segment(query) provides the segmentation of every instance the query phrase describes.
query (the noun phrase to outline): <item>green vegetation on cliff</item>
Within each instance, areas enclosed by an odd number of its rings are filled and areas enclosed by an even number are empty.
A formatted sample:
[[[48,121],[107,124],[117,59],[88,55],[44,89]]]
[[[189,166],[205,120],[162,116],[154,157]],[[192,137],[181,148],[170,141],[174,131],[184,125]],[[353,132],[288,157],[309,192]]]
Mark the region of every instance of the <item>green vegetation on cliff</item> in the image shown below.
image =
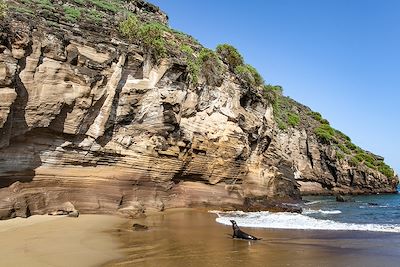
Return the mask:
[[[183,44],[180,49],[182,51],[185,62],[186,60],[188,72],[189,76],[190,83],[197,84],[198,80],[198,78],[201,68],[195,56],[195,52],[194,51],[189,45]]]
[[[319,113],[313,112],[312,118],[319,122],[321,124],[319,126],[314,128],[314,132],[319,140],[324,143],[336,147],[336,157],[340,160],[347,159],[350,165],[354,166],[358,166],[361,164],[371,169],[377,170],[386,176],[391,178],[394,177],[394,170],[384,163],[384,159],[381,157],[372,154],[363,150],[354,144],[349,137],[340,131],[333,128],[329,125],[329,122],[321,117]],[[315,114],[319,114],[319,115],[315,116]]]
[[[80,10],[72,7],[66,6],[64,6],[64,10],[65,14],[67,20],[72,22],[76,22],[81,15],[81,14]]]
[[[129,15],[127,19],[123,21],[119,24],[119,30],[123,36],[127,38],[131,41],[138,40],[143,45],[144,49],[149,51],[157,60],[166,56],[167,52],[166,45],[166,39],[164,35],[168,32],[170,32],[169,28],[157,22],[153,22],[145,23],[141,22],[137,17],[133,15]]]
[[[238,51],[236,48],[231,45],[227,44],[221,44],[216,47],[216,52],[221,58],[224,63],[228,65],[230,70],[234,72],[235,68],[244,64],[244,60],[242,56]]]
[[[318,138],[323,142],[327,144],[328,144],[331,142],[336,140],[335,137],[335,130],[328,124],[322,124],[316,128],[315,129],[315,133]]]
[[[6,16],[7,6],[5,2],[3,1],[5,0],[0,0],[0,19],[2,19]]]
[[[239,65],[235,67],[234,71],[238,76],[241,79],[251,86],[256,87],[260,86],[264,83],[263,79],[256,69],[252,66],[248,64],[244,64],[246,65]]]
[[[275,104],[282,95],[283,91],[282,87],[278,85],[272,86],[274,85],[266,84],[263,87],[263,95],[266,100],[273,105],[275,105]]]

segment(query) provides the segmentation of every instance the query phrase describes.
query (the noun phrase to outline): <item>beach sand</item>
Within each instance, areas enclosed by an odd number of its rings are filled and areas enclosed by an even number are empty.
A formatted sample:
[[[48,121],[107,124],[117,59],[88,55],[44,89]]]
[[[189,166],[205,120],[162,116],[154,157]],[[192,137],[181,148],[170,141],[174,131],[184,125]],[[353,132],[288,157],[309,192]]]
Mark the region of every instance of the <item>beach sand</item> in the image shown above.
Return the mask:
[[[263,239],[259,241],[236,240],[231,238],[231,227],[215,222],[216,215],[203,210],[189,209],[176,209],[135,220],[103,215],[82,215],[78,218],[42,216],[33,216],[27,219],[19,218],[0,222],[0,266],[99,266],[194,267],[212,266],[216,267],[273,266],[397,266],[400,255],[400,234],[366,232],[331,231],[283,230],[244,228],[241,229]],[[131,227],[134,222],[149,226],[148,231],[132,231]]]
[[[82,215],[78,218],[71,218],[63,216],[39,216],[32,216],[26,219],[18,218],[4,221],[0,221],[0,266],[5,266],[9,267],[16,266],[55,266],[59,267],[68,266],[98,266],[111,260],[123,257],[125,255],[121,250],[121,243],[114,236],[109,233],[127,220],[116,216],[100,215]]]
[[[175,210],[134,221],[149,226],[149,231],[122,231],[115,233],[124,243],[126,257],[109,263],[105,266],[149,266],[184,267],[191,266],[195,267],[208,266],[222,267],[245,266],[397,266],[400,255],[400,235],[383,233],[344,231],[271,230],[257,228],[241,228],[247,232],[263,239],[259,241],[248,241],[231,239],[232,228],[215,222],[216,215],[210,212],[193,210]]]

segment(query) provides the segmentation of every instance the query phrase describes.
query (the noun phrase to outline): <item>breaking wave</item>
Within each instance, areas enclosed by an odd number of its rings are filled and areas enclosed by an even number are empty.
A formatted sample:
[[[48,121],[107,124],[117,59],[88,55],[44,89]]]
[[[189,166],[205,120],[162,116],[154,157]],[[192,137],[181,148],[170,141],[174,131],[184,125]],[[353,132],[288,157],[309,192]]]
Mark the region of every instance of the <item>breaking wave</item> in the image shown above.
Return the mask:
[[[328,230],[351,231],[363,231],[386,232],[400,233],[400,224],[366,224],[346,223],[338,222],[331,220],[318,219],[307,216],[307,213],[303,214],[298,214],[282,212],[277,213],[263,212],[227,212],[211,211],[218,215],[216,222],[227,225],[231,225],[230,220],[235,220],[239,226],[248,227],[263,228],[286,229],[313,230]],[[333,210],[324,212],[341,212]]]
[[[307,210],[303,210],[302,214],[305,215],[310,214],[314,214],[318,213],[323,214],[338,214],[343,213],[339,210],[320,210],[322,209],[317,210],[305,209]]]
[[[323,202],[321,201],[312,201],[304,203],[304,205],[312,205]]]

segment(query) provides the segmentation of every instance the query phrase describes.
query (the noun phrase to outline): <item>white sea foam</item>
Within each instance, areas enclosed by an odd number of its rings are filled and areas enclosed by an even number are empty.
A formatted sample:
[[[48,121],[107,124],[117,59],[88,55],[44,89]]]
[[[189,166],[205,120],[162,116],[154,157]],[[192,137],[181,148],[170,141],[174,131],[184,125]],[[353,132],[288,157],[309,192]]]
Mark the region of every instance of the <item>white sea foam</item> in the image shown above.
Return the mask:
[[[242,212],[224,212],[212,211],[218,215],[217,222],[222,224],[231,225],[230,220],[235,220],[239,226],[248,227],[264,228],[287,229],[316,230],[335,230],[358,231],[394,232],[396,233],[400,233],[400,225],[380,224],[365,224],[343,223],[330,220],[317,219],[301,214],[288,213],[252,212],[248,213]]]
[[[382,205],[372,205],[364,204],[366,205],[362,205],[358,207],[363,209],[368,208],[390,208],[388,207],[393,208],[397,208],[396,206]]]
[[[303,204],[305,205],[311,205],[319,203],[321,203],[321,201],[310,201],[312,202],[307,202]]]
[[[308,209],[304,209],[302,213],[303,215],[314,214],[319,213],[329,215],[334,214],[338,214],[343,213],[339,210],[320,210],[322,209],[316,210]]]

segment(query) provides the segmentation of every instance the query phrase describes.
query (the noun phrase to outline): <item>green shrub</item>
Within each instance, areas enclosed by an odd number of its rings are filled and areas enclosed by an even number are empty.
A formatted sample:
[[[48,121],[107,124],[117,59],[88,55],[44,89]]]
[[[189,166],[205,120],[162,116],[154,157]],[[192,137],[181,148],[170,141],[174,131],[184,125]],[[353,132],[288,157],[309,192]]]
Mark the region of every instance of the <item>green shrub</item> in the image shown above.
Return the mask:
[[[264,81],[262,77],[254,67],[248,64],[246,64],[246,66],[249,70],[251,73],[254,80],[254,84],[255,86],[259,86],[265,83],[264,82]]]
[[[288,121],[288,117],[290,105],[289,100],[288,98],[281,95],[276,98],[276,101],[272,103],[273,108],[274,120],[278,123],[278,127],[281,129],[286,129],[287,127]],[[279,124],[283,124],[286,126],[284,127],[280,127]]]
[[[100,24],[102,22],[102,18],[103,18],[102,14],[100,13],[95,9],[89,9],[89,13],[88,15],[89,19],[96,23],[96,24]]]
[[[179,40],[180,43],[191,43],[196,45],[200,45],[199,41],[192,36],[183,32],[174,29],[170,29],[171,33],[174,34],[175,38]]]
[[[345,155],[340,151],[336,151],[336,158],[339,160],[341,160],[345,158]]]
[[[339,137],[340,139],[345,140],[351,142],[351,141],[350,137],[345,134],[342,132],[338,130],[334,130],[337,132],[336,133],[335,135]]]
[[[35,0],[39,5],[41,8],[49,10],[53,10],[54,9],[53,4],[49,1],[51,0]]]
[[[346,154],[351,154],[351,150],[348,148],[343,144],[339,144],[338,146],[340,149],[342,151]]]
[[[360,151],[359,153],[358,151],[355,157],[361,162],[365,162],[363,163],[367,162],[373,165],[375,165],[375,163],[376,159],[371,155],[364,152],[365,151]]]
[[[29,15],[33,15],[34,13],[35,12],[31,9],[22,7],[13,7],[13,10],[17,11],[16,12],[25,14]]]
[[[394,176],[394,170],[387,165],[382,162],[383,164],[379,166],[378,167],[378,171],[382,173],[384,175],[390,178],[393,178]]]
[[[322,119],[322,115],[318,112],[311,111],[310,113],[309,113],[311,117],[318,121],[321,121]]]
[[[3,1],[5,0],[0,0],[0,19],[2,19],[6,16],[7,10],[7,4]]]
[[[188,45],[184,44],[180,46],[180,50],[184,53],[186,57],[189,56],[193,56],[194,52],[194,50]]]
[[[260,74],[259,74],[255,68],[248,64],[244,65],[240,65],[236,67],[235,67],[234,71],[238,76],[239,78],[243,80],[251,86],[255,86],[256,87],[261,85],[264,83],[263,79]]]
[[[330,125],[329,121],[326,119],[322,119],[320,122],[323,124],[325,124]]]
[[[166,26],[156,22],[147,23],[143,23],[138,20],[136,16],[130,14],[127,19],[119,23],[119,30],[122,35],[132,41],[136,40],[142,43],[145,49],[150,50],[152,54],[155,58],[157,60],[166,56],[167,52],[166,45],[166,41],[164,37],[165,33],[171,31]]]
[[[328,120],[324,119],[320,113],[318,112],[317,112],[312,111],[308,114],[317,121],[323,124],[328,124],[328,125],[330,124]]]
[[[325,143],[330,143],[331,141],[335,141],[335,131],[330,125],[326,124],[321,124],[319,127],[315,128],[314,132],[321,141]]]
[[[263,95],[266,100],[267,98],[267,101],[273,104],[277,102],[279,97],[283,95],[282,94],[283,90],[281,86],[273,86],[269,84],[267,84],[263,86]]]
[[[222,72],[222,66],[219,58],[215,52],[209,49],[204,48],[200,50],[198,57],[198,62],[202,74],[205,78],[208,84],[216,84],[218,79],[219,80],[220,80],[220,76]]]
[[[56,22],[48,20],[47,22],[46,20],[47,25],[50,27],[54,27],[58,28],[59,26],[60,25]]]
[[[216,53],[221,57],[222,61],[228,65],[230,69],[230,70],[234,71],[237,66],[245,64],[243,58],[236,48],[231,45],[227,44],[219,44],[216,49]]]
[[[209,49],[205,48],[202,48],[200,52],[198,57],[201,62],[205,62],[209,61],[218,62],[219,65],[219,61],[218,57],[215,52]]]
[[[355,157],[353,158],[355,159],[359,162],[361,162],[366,166],[372,169],[378,170],[380,172],[384,175],[390,178],[394,178],[394,170],[391,168],[386,164],[385,164],[383,160],[379,160],[377,159],[372,155],[358,148],[357,149],[357,153]]]
[[[278,123],[278,128],[281,130],[286,130],[287,128],[287,124],[283,121],[279,119],[278,118],[277,125]]]
[[[368,167],[372,169],[376,169],[376,166],[372,163],[368,162],[364,162],[364,164]]]
[[[82,5],[85,3],[85,0],[74,0],[75,3]]]
[[[194,50],[189,46],[185,44],[182,44],[180,48],[181,51],[184,55],[186,60],[187,66],[188,71],[191,77],[191,81],[193,84],[197,84],[198,80],[198,76],[200,72],[200,65],[198,59],[197,61],[194,55]]]
[[[141,26],[138,33],[141,41],[143,43],[144,47],[152,51],[156,59],[159,59],[165,57],[167,52],[166,47],[166,42],[164,36],[164,34],[167,30],[166,26],[155,22],[147,23]]]
[[[105,11],[109,11],[115,13],[122,8],[117,3],[117,2],[101,0],[87,0],[91,3],[97,7]]]
[[[345,143],[346,147],[350,149],[350,150],[354,150],[353,151],[357,149],[358,147],[350,141],[346,141]]]
[[[247,67],[243,65],[240,65],[236,67],[234,71],[236,75],[238,75],[239,78],[245,81],[250,84],[254,84],[254,79],[251,74],[251,73]]]
[[[65,16],[68,21],[75,22],[80,18],[81,14],[80,10],[72,7],[67,6],[63,6],[64,10]]]
[[[293,127],[297,126],[298,125],[300,121],[300,117],[297,114],[293,113],[288,113],[288,115],[287,120],[289,125]]]
[[[349,163],[350,165],[355,167],[359,165],[359,163],[360,163],[358,159],[354,157],[352,157],[349,159]]]
[[[119,30],[122,35],[123,36],[127,38],[131,41],[139,37],[138,36],[138,35],[140,27],[140,23],[136,16],[132,15],[129,15],[127,19],[119,23]]]

